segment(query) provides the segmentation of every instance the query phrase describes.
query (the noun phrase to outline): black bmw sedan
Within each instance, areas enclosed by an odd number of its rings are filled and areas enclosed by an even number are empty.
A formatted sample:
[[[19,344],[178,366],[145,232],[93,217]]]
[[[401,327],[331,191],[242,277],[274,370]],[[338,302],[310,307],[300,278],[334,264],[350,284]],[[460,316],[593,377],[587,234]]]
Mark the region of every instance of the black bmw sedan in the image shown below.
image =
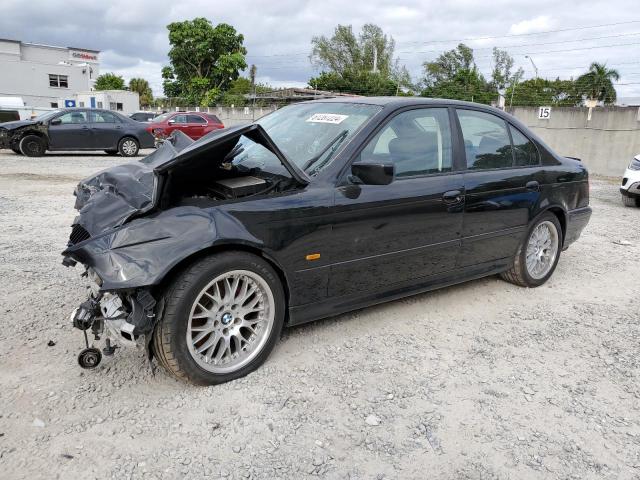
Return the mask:
[[[102,150],[109,154],[129,157],[137,155],[140,148],[154,148],[154,137],[145,130],[145,125],[113,111],[97,109],[72,108],[74,109],[61,109],[47,112],[31,120],[24,120],[0,123],[0,149],[8,148],[19,154],[34,157],[43,155],[47,151],[92,150]]]
[[[588,172],[580,161],[559,156],[514,117],[488,106],[454,101],[393,97],[322,100],[289,106],[260,119],[255,124],[216,131],[195,142],[178,133],[153,154],[135,163],[115,167],[81,182],[75,191],[77,216],[62,263],[83,265],[93,293],[72,315],[74,325],[108,341],[104,351],[112,354],[114,345],[144,345],[172,375],[199,384],[216,384],[246,375],[265,361],[284,327],[493,274],[523,287],[538,287],[553,274],[563,250],[578,238],[590,219]],[[85,369],[98,365],[102,351],[88,343],[78,359]]]

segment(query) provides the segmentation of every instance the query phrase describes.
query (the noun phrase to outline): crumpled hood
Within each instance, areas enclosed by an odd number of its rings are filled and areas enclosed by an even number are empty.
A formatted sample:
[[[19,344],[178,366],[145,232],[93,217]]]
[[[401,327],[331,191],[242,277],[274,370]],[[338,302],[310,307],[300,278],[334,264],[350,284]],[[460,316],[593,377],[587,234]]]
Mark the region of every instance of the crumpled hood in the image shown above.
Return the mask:
[[[174,170],[182,168],[193,161],[222,162],[226,155],[235,145],[243,134],[274,152],[297,181],[308,184],[307,176],[296,166],[291,164],[258,124],[248,125],[217,130],[194,142],[182,132],[176,130],[155,152],[139,161],[110,168],[80,182],[74,192],[76,198],[75,207],[80,214],[73,223],[82,226],[92,237],[112,228],[122,225],[133,215],[143,214],[155,207],[155,201],[161,195],[158,191],[162,176]]]
[[[7,130],[14,130],[23,127],[37,124],[37,122],[32,120],[16,120],[18,121],[13,121],[0,123],[0,128],[3,128]]]
[[[111,227],[120,225],[131,215],[150,206],[152,201],[155,177],[153,170],[143,164],[138,162],[114,167],[103,171],[94,176],[80,182],[73,193],[76,197],[75,208],[79,211],[80,215],[75,222],[81,225],[93,236]]]

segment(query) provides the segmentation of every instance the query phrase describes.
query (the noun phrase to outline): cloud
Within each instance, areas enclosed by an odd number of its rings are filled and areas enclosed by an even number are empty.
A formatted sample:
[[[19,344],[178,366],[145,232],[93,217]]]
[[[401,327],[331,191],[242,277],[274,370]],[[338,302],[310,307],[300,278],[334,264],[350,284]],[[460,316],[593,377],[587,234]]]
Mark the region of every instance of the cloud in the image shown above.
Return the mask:
[[[525,20],[514,24],[510,26],[509,33],[512,34],[519,35],[550,30],[552,27],[552,22],[551,18],[547,15],[541,15],[529,20]]]
[[[392,4],[385,0],[325,0],[320,4],[315,0],[236,0],[232,2],[213,2],[209,0],[156,0],[150,1],[112,0],[108,2],[93,0],[66,0],[63,4],[46,0],[3,0],[0,21],[0,36],[34,42],[102,50],[101,71],[113,71],[128,78],[142,76],[149,80],[156,95],[162,94],[160,70],[167,62],[168,42],[166,24],[202,16],[215,23],[228,22],[244,35],[250,64],[256,64],[259,78],[276,86],[300,86],[317,73],[309,62],[310,42],[314,35],[331,35],[337,24],[351,24],[357,32],[365,23],[375,23],[395,39],[397,54],[416,80],[421,76],[422,62],[434,59],[442,52],[464,42],[474,48],[477,63],[483,74],[489,75],[491,70],[491,48],[495,45],[512,53],[517,67],[521,66],[532,76],[531,65],[524,55],[531,52],[541,75],[565,78],[585,70],[592,61],[604,61],[621,72],[621,83],[639,83],[618,86],[618,96],[640,96],[640,80],[630,74],[640,72],[640,66],[630,64],[639,46],[595,49],[591,47],[640,41],[638,37],[593,40],[593,37],[640,32],[640,23],[544,34],[536,33],[552,30],[628,21],[624,14],[637,8],[637,0],[590,0],[590,8],[576,9],[574,4],[552,0],[495,0],[491,3],[472,0],[455,0],[444,2],[425,0],[400,0]],[[585,48],[589,49],[554,53],[553,50]],[[532,34],[520,37],[507,35]],[[600,12],[594,19],[592,11]]]

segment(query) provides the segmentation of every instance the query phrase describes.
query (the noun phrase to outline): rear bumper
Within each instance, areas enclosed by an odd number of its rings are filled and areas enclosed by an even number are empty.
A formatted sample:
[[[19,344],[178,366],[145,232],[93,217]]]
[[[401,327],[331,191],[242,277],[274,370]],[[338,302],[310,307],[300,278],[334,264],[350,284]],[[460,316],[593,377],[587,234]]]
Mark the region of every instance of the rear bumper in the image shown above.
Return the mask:
[[[567,214],[567,223],[564,241],[564,248],[566,249],[569,245],[577,240],[588,223],[592,213],[592,208],[588,206],[568,211]]]

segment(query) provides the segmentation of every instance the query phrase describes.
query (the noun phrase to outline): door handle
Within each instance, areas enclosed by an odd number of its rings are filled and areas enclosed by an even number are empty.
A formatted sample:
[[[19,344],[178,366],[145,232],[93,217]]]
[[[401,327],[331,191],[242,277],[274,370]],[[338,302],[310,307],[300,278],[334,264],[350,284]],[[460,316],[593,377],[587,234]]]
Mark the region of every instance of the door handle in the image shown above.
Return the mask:
[[[537,181],[528,181],[525,186],[526,190],[533,191],[539,191],[540,187],[539,182]]]
[[[444,203],[451,204],[461,203],[463,198],[462,196],[462,192],[459,190],[451,190],[453,191],[448,191],[443,194],[442,198],[444,202]]]

